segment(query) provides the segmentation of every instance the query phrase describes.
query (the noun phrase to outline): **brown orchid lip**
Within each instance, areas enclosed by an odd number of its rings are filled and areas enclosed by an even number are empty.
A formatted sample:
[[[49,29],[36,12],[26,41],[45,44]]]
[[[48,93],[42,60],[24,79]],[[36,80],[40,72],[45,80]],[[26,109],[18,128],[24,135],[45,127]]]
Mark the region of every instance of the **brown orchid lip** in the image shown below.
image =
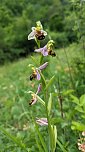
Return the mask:
[[[56,54],[53,50],[49,50],[48,53],[50,55],[53,57],[57,56],[56,55]]]
[[[32,82],[33,78],[33,75],[30,75],[30,79]]]
[[[36,32],[35,36],[38,40],[42,40],[45,39],[44,33],[40,31],[39,31],[37,32]]]
[[[36,78],[36,74],[32,73],[34,74],[30,75],[30,79],[31,81]]]
[[[45,36],[43,35],[37,37],[38,40],[42,40],[45,39]]]

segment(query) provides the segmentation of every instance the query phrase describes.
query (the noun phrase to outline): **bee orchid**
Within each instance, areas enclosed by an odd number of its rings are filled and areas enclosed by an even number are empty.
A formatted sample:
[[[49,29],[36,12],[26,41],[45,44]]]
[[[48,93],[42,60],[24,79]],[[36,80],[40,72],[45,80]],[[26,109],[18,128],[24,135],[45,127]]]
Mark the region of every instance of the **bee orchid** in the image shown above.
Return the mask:
[[[44,56],[46,56],[51,55],[52,57],[56,56],[55,52],[53,50],[53,46],[54,42],[55,41],[51,40],[46,44],[48,45],[46,45],[42,48],[40,48],[33,51],[35,52],[39,52]]]
[[[42,25],[40,21],[39,21],[37,22],[36,23],[36,27],[32,27],[32,31],[28,36],[28,40],[34,39],[37,38],[39,40],[43,40],[47,34],[47,32],[43,30],[43,29]]]
[[[42,89],[42,85],[40,84],[39,83],[37,90],[35,94],[31,94],[32,96],[32,98],[30,102],[29,101],[29,105],[34,105],[37,101],[37,94],[40,93],[41,89]]]
[[[47,118],[37,118],[36,121],[36,123],[40,125],[41,126],[47,126],[48,124]]]
[[[48,64],[48,62],[45,63],[39,67],[37,68],[32,68],[33,72],[31,76],[30,77],[31,82],[34,78],[35,79],[40,80],[41,77],[39,72],[46,68]]]
[[[29,103],[30,106],[35,104],[37,102],[37,98],[36,94],[31,94],[32,96],[32,98],[30,102]]]

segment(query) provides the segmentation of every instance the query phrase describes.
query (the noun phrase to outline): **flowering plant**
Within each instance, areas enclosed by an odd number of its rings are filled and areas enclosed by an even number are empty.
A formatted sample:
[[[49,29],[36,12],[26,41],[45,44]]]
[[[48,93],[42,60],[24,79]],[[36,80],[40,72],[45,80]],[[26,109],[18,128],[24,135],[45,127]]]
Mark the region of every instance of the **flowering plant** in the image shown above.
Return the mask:
[[[40,21],[36,22],[36,27],[32,27],[32,31],[28,36],[28,40],[35,39],[41,40],[44,39],[47,34],[47,32],[43,30],[43,29],[42,25]]]
[[[33,72],[32,73],[30,76],[30,80],[32,81],[34,79],[42,82],[40,84],[39,82],[38,88],[36,92],[36,93],[29,91],[30,94],[31,92],[32,97],[31,101],[29,103],[30,106],[34,105],[39,100],[41,104],[45,107],[46,111],[46,117],[42,117],[42,118],[35,117],[36,120],[34,120],[35,127],[36,131],[39,136],[41,143],[42,143],[42,146],[41,146],[39,144],[39,149],[41,148],[41,150],[43,145],[43,147],[44,151],[47,152],[48,150],[54,152],[56,148],[57,136],[57,129],[55,125],[51,124],[51,116],[52,100],[52,93],[50,93],[50,97],[48,97],[47,93],[48,89],[52,83],[55,77],[54,75],[48,82],[48,85],[45,78],[42,72],[45,68],[46,69],[48,65],[49,67],[49,62],[46,62],[44,63],[42,56],[45,57],[49,55],[50,55],[55,58],[56,54],[53,49],[54,45],[54,41],[52,40],[48,41],[48,42],[44,47],[40,48],[40,44],[41,40],[43,40],[47,34],[47,32],[43,30],[43,27],[40,21],[36,22],[36,27],[32,27],[32,31],[28,36],[28,40],[34,39],[36,42],[39,48],[33,51],[36,52],[40,53],[40,54],[42,61],[43,64],[41,64],[41,59],[39,65],[37,68],[32,67]],[[38,125],[43,126],[48,126],[49,143],[49,149],[47,146],[38,128]],[[44,100],[39,97],[38,94],[43,91],[42,90],[43,84],[44,86]],[[40,80],[44,79],[43,80],[43,81]]]

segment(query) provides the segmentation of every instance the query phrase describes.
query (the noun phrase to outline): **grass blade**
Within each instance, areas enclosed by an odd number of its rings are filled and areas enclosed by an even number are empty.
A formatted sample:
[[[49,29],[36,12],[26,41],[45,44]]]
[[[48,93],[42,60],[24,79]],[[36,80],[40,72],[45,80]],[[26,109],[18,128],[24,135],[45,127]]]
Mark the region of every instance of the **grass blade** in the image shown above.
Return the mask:
[[[67,152],[64,147],[58,139],[57,138],[57,143],[61,149],[62,151],[63,152]]]
[[[48,151],[47,147],[42,136],[36,123],[35,124],[35,128],[40,140],[45,152],[49,152]]]
[[[2,134],[6,135],[6,137],[10,139],[20,147],[23,149],[27,151],[25,144],[24,144],[20,141],[18,140],[20,139],[18,139],[14,136],[9,133],[3,128],[0,127],[0,130],[4,133]]]

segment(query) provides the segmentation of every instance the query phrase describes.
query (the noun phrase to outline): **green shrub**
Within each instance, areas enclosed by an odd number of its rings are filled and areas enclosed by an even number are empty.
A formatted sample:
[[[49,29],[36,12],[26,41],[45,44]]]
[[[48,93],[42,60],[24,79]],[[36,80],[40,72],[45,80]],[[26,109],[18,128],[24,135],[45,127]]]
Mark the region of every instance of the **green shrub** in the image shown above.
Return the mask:
[[[73,60],[73,64],[74,74],[75,85],[77,93],[79,97],[83,94],[85,93],[85,58],[81,56],[77,57],[76,56]]]
[[[66,33],[64,32],[61,33],[57,32],[54,33],[53,31],[51,34],[50,32],[51,39],[54,39],[56,47],[58,48],[68,45],[69,43]]]

